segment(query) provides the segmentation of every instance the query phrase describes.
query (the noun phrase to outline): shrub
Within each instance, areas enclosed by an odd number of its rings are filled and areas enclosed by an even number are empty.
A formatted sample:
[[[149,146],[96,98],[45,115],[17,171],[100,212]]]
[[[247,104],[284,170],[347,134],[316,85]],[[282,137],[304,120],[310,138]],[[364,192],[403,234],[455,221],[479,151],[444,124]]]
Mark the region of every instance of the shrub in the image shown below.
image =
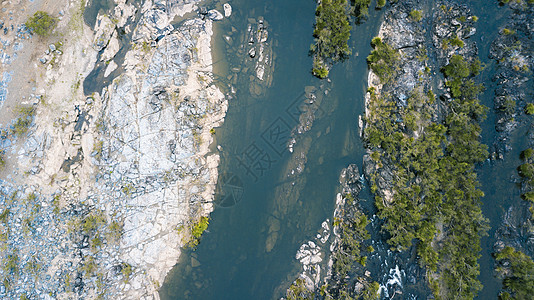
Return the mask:
[[[98,213],[93,213],[85,217],[81,223],[83,231],[88,234],[91,233],[102,225],[105,224],[105,220],[103,215],[102,214],[97,212]]]
[[[5,259],[3,265],[3,269],[5,273],[17,273],[19,269],[18,262],[19,264],[19,258],[17,254],[9,254]]]
[[[4,168],[6,164],[5,157],[5,150],[1,150],[3,151],[0,151],[0,170]]]
[[[385,6],[386,2],[386,0],[378,0],[377,3],[377,8],[381,8]]]
[[[322,79],[327,77],[329,73],[328,69],[326,67],[322,66],[318,68],[313,68],[312,70],[312,74]]]
[[[31,274],[35,276],[37,276],[39,275],[39,271],[41,268],[41,263],[40,265],[36,258],[34,255],[27,263],[25,269]]]
[[[531,192],[527,192],[523,194],[522,193],[522,198],[527,201],[534,203],[534,191],[529,191]]]
[[[450,42],[449,43],[454,46],[456,46],[462,48],[464,47],[464,42],[457,36],[456,36],[448,41]]]
[[[116,221],[112,221],[108,226],[108,230],[107,237],[109,241],[115,242],[115,243],[119,241],[122,236],[124,231],[123,226],[123,224]]]
[[[289,300],[310,300],[314,298],[313,296],[313,292],[307,289],[305,282],[302,278],[297,278],[286,291],[286,298]]]
[[[187,244],[189,247],[193,248],[197,246],[203,233],[208,227],[209,223],[209,219],[206,217],[201,217],[199,221],[198,222],[193,224],[190,228],[191,232],[191,238]]]
[[[534,114],[534,104],[532,103],[528,103],[525,107],[525,113],[528,115],[530,115]]]
[[[376,151],[372,152],[370,156],[375,162],[379,162],[380,160],[380,152]]]
[[[528,163],[524,163],[518,167],[519,175],[526,178],[531,179],[534,177],[534,167],[532,164]]]
[[[51,16],[47,13],[43,11],[38,11],[24,24],[33,32],[40,36],[48,36],[52,30],[53,30],[57,23],[57,19]]]
[[[123,263],[122,266],[121,271],[124,277],[124,282],[126,283],[128,282],[130,278],[132,273],[133,273],[133,268],[130,264],[126,263]]]
[[[12,135],[13,134],[20,137],[21,136],[27,133],[33,121],[33,119],[35,112],[35,108],[31,107],[27,107],[21,106],[16,109],[18,113],[18,117],[13,125],[12,131]]]
[[[378,297],[380,286],[378,282],[372,281],[374,282],[368,283],[366,282],[364,285],[364,290],[361,292],[363,300],[368,300],[377,299]]]
[[[359,21],[360,21],[365,18],[369,15],[368,10],[371,0],[354,0],[354,13],[358,20]]]
[[[534,150],[532,148],[528,148],[523,151],[522,150],[520,157],[521,155],[521,159],[525,160],[529,160],[534,154]]]
[[[96,250],[100,247],[102,246],[102,238],[101,240],[100,236],[97,236],[92,239],[91,240],[91,248],[92,250]]]
[[[85,277],[88,278],[92,277],[94,273],[97,269],[98,267],[96,263],[94,258],[90,256],[86,256],[85,258],[85,262],[83,264],[82,269],[85,273]]]
[[[410,17],[413,21],[417,22],[421,21],[423,17],[422,12],[422,11],[413,9],[410,13]]]
[[[516,102],[509,97],[508,96],[502,104],[500,108],[501,111],[507,114],[512,114],[515,112],[516,106]]]
[[[534,295],[534,263],[531,258],[522,252],[515,249],[509,246],[494,255],[498,264],[497,271],[503,277],[503,290],[499,296],[500,299],[532,299],[532,295]]]
[[[379,37],[374,37],[371,43],[374,49],[371,53],[367,58],[368,63],[370,67],[373,71],[380,79],[384,84],[389,82],[395,75],[398,69],[398,63],[400,56],[397,50],[382,41]]]
[[[201,217],[201,218],[198,223],[194,224],[193,228],[192,229],[192,233],[193,237],[197,238],[197,239],[201,237],[202,233],[206,230],[209,224],[209,219],[206,217]]]
[[[515,34],[515,31],[513,30],[507,29],[509,28],[505,28],[502,30],[502,34],[506,35],[510,35]]]
[[[7,208],[0,214],[0,222],[5,223],[3,224],[7,223],[10,212],[10,210],[11,209]]]

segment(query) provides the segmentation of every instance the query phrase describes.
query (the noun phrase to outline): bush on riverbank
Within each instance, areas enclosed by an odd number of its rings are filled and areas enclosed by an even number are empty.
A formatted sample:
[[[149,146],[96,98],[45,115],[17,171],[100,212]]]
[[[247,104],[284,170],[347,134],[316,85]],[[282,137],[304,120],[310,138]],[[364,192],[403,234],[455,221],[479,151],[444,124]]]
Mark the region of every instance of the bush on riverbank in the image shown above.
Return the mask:
[[[520,165],[517,169],[519,174],[522,178],[522,189],[523,193],[521,196],[524,200],[529,202],[530,206],[530,211],[534,220],[534,189],[533,191],[534,183],[534,151],[532,148],[528,148],[521,152],[520,157],[524,163]]]
[[[380,79],[383,84],[387,83],[395,76],[398,69],[398,63],[400,58],[400,54],[388,44],[383,42],[381,38],[376,37],[372,40],[371,44],[374,49],[371,53],[367,58],[368,65],[373,71]]]
[[[354,14],[357,18],[359,22],[360,21],[365,18],[367,18],[369,14],[368,9],[370,5],[371,1],[372,0],[354,0]],[[382,1],[378,1],[377,6],[381,7],[385,6],[385,1],[383,0]]]
[[[525,113],[528,115],[533,115],[534,113],[534,104],[532,103],[528,103],[525,107]]]
[[[182,225],[178,227],[178,232],[180,233],[184,231],[187,227],[189,229],[185,232],[186,236],[185,235],[186,240],[184,241],[190,248],[194,248],[200,243],[200,239],[204,231],[208,228],[209,222],[209,217],[202,216],[197,222],[190,225],[186,227]]]

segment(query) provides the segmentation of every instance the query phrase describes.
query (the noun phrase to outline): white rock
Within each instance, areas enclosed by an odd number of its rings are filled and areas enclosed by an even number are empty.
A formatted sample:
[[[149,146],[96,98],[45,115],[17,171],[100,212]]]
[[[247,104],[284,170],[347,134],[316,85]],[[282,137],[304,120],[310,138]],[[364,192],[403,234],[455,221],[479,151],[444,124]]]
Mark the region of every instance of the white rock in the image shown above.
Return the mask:
[[[113,71],[117,69],[118,65],[112,59],[106,68],[104,75],[104,77],[108,77]]]
[[[210,20],[217,21],[222,20],[224,18],[223,14],[218,11],[213,9],[213,10],[208,11],[208,13],[207,15]]]
[[[224,5],[223,3],[224,12],[224,16],[226,17],[230,17],[232,13],[232,8],[230,4],[226,3]]]

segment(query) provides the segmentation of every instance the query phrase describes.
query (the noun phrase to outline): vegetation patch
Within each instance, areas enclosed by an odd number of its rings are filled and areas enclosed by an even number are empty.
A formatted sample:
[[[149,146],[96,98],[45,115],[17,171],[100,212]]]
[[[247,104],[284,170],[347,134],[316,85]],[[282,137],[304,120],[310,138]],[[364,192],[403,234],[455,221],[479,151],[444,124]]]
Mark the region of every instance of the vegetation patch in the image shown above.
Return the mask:
[[[370,5],[371,1],[372,0],[354,0],[354,15],[357,17],[358,21],[362,21],[363,19],[367,18],[369,14],[368,9]],[[377,3],[377,7],[381,7],[385,6],[386,2],[387,1],[383,0],[378,2]]]
[[[308,290],[303,279],[298,277],[288,289],[286,292],[286,299],[289,300],[313,300],[315,295],[312,291]]]
[[[369,223],[369,221],[356,202],[352,194],[348,193],[343,195],[344,200],[344,204],[341,208],[341,213],[339,217],[334,218],[334,230],[339,233],[339,243],[337,249],[335,249],[332,258],[333,262],[331,279],[327,285],[323,285],[321,289],[321,295],[325,296],[325,299],[377,299],[378,283],[369,281],[365,278],[356,275],[356,282],[350,277],[354,278],[353,274],[363,274],[367,259],[367,255],[374,251],[372,246],[363,243],[371,237],[366,228]],[[353,288],[356,283],[364,288],[356,290]]]
[[[5,166],[6,165],[5,150],[0,150],[0,170],[2,170]]]
[[[374,49],[371,53],[367,58],[368,65],[373,71],[380,79],[383,84],[387,83],[393,78],[394,78],[399,68],[400,55],[397,50],[393,49],[389,44],[383,42],[380,37],[376,37],[372,40],[371,44]]]
[[[456,54],[442,70],[446,78],[446,84],[451,90],[452,101],[448,102],[448,112],[443,123],[432,122],[431,112],[435,98],[432,92],[416,87],[404,106],[397,106],[396,101],[385,92],[380,96],[370,87],[369,111],[364,136],[370,150],[380,154],[373,154],[372,159],[376,161],[379,169],[387,165],[393,172],[392,192],[388,195],[381,191],[375,198],[378,215],[385,220],[383,227],[389,234],[388,242],[393,249],[406,250],[415,245],[421,264],[427,268],[429,282],[435,296],[442,299],[472,299],[482,287],[477,278],[479,273],[480,236],[486,233],[488,226],[480,208],[480,199],[484,193],[478,189],[479,184],[474,169],[475,164],[483,161],[488,155],[486,147],[479,140],[481,130],[478,123],[484,118],[487,108],[479,103],[478,96],[483,88],[472,79],[482,68],[479,59],[469,61]],[[375,38],[372,43],[375,49],[368,59],[372,69],[377,71],[382,82],[386,83],[395,77],[393,62],[398,58],[380,39]],[[371,191],[377,192],[379,171],[371,175]]]
[[[503,290],[499,295],[499,299],[505,300],[518,299],[531,299],[532,295],[534,295],[534,263],[531,258],[522,252],[511,247],[507,246],[502,250],[496,253],[495,257],[498,265],[496,269],[498,274],[503,278]]]
[[[422,20],[423,16],[422,11],[413,9],[410,13],[410,17],[413,21],[418,22]]]
[[[112,242],[116,244],[118,243],[124,232],[123,225],[121,222],[116,221],[112,221],[108,226],[107,239]]]
[[[323,0],[319,2],[316,11],[316,20],[315,29],[313,34],[315,38],[315,42],[311,45],[310,50],[313,56],[313,66],[312,73],[319,78],[324,78],[328,76],[328,71],[330,62],[335,62],[347,58],[351,52],[348,46],[348,41],[350,37],[350,32],[351,28],[348,17],[348,5],[347,0]]]
[[[47,12],[41,11],[37,11],[25,24],[32,32],[40,36],[45,37],[49,35],[53,30],[57,24],[57,19],[51,16]]]
[[[127,283],[129,282],[130,278],[133,273],[133,268],[130,264],[126,263],[123,263],[121,267],[121,273],[123,274],[124,278],[124,282]]]
[[[89,278],[93,276],[96,271],[98,267],[98,266],[95,260],[92,256],[87,256],[84,258],[84,262],[82,268],[81,268],[84,273],[85,278]]]
[[[4,209],[0,215],[0,222],[5,223],[3,224],[7,224],[8,218],[9,218],[10,210],[11,209],[7,208],[5,209]]]
[[[20,137],[27,133],[29,129],[32,124],[35,113],[35,108],[33,107],[21,106],[16,109],[18,116],[16,120],[13,124],[11,130],[13,135]]]
[[[528,201],[530,205],[529,209],[534,219],[534,189],[533,191],[534,183],[534,149],[528,148],[521,152],[520,158],[524,161],[517,169],[519,174],[522,178],[522,188],[524,192],[521,196],[524,200]]]
[[[193,224],[191,228],[191,235],[192,237],[188,244],[189,244],[189,246],[193,248],[197,246],[204,231],[208,228],[209,222],[209,221],[208,217],[201,217],[199,221]]]
[[[386,0],[377,0],[377,8],[381,8],[385,6],[386,2]]]

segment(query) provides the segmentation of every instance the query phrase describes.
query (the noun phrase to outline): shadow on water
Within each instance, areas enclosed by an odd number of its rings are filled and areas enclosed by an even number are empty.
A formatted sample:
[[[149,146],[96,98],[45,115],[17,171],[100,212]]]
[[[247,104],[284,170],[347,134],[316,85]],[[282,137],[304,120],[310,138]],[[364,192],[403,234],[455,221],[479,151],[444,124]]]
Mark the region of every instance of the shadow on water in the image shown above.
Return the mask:
[[[273,84],[262,97],[256,98],[249,95],[249,79],[236,83],[237,94],[229,101],[230,105],[224,125],[217,132],[217,143],[222,146],[219,184],[226,184],[224,189],[225,207],[215,207],[209,227],[197,249],[183,253],[178,264],[170,273],[160,292],[162,299],[271,299],[280,297],[290,283],[298,274],[300,267],[294,257],[301,244],[314,237],[322,222],[332,216],[340,171],[350,163],[360,163],[364,152],[358,133],[358,115],[364,112],[363,96],[366,86],[367,67],[365,58],[370,51],[369,41],[376,33],[379,20],[371,16],[371,21],[354,28],[352,41],[353,55],[346,63],[336,65],[331,73],[332,83],[321,82],[310,75],[312,60],[307,54],[312,41],[315,1],[300,2],[279,0],[270,2],[241,0],[232,2],[234,11],[230,20],[216,24],[215,48],[216,76],[225,79],[229,70],[236,66],[241,67],[241,57],[233,57],[224,51],[222,36],[234,27],[237,31],[246,31],[248,18],[265,17],[270,35],[275,42],[274,52],[276,56]],[[304,86],[325,84],[331,90],[321,103],[321,116],[316,119],[311,130],[301,135],[293,153],[283,152],[265,173],[257,179],[248,175],[239,164],[238,157],[253,144],[259,145],[261,151],[271,151],[262,140],[262,135],[280,119],[293,127],[297,124],[287,116],[287,108],[304,92]],[[294,167],[295,157],[306,147],[307,161],[303,172],[297,176],[287,177]]]

